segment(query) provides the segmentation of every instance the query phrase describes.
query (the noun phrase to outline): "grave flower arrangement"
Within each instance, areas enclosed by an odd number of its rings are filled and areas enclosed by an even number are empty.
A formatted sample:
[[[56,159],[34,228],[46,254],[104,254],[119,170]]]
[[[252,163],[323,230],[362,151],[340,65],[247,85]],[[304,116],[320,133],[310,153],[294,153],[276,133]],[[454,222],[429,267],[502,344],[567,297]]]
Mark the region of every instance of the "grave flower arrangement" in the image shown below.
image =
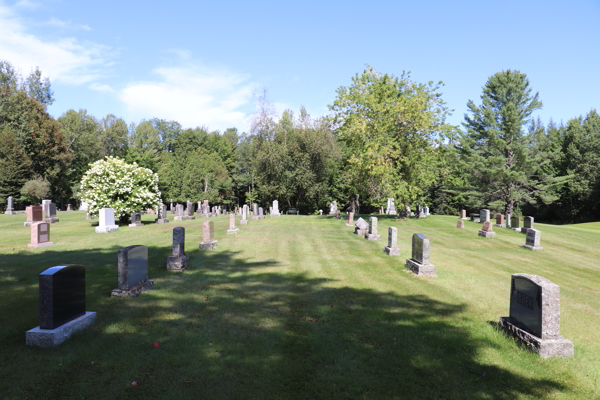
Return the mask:
[[[135,163],[129,164],[119,158],[107,157],[103,160],[99,160],[91,164],[91,168],[85,173],[82,179],[80,193],[81,200],[88,203],[88,214],[97,216],[101,208],[111,208],[115,210],[115,218],[124,219],[130,214],[147,208],[158,209],[161,202],[161,194],[158,188],[158,175],[149,169],[140,167]]]

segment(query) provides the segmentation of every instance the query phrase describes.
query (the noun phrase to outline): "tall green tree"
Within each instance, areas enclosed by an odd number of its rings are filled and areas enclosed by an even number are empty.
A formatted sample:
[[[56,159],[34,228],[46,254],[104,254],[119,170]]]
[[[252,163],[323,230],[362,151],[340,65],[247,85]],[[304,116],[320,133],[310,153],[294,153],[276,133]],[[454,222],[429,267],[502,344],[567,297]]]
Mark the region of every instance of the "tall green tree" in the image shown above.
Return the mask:
[[[35,99],[46,107],[53,104],[55,100],[54,97],[54,93],[51,87],[51,83],[49,77],[42,78],[42,73],[38,67],[24,80],[25,90],[30,97]]]
[[[99,122],[98,139],[103,156],[115,156],[122,157],[127,153],[128,143],[128,135],[129,133],[127,123],[121,118],[117,118],[114,114],[109,114]]]
[[[0,205],[6,204],[8,196],[12,196],[17,199],[21,188],[31,175],[30,169],[31,167],[31,161],[17,137],[17,132],[8,126],[0,127]]]

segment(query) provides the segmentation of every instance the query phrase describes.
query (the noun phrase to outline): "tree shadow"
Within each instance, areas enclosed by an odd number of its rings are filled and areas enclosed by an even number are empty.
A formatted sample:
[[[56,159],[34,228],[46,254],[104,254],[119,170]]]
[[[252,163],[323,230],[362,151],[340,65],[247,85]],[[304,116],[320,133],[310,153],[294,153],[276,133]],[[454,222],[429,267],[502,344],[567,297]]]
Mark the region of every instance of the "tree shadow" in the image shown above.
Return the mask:
[[[545,399],[555,390],[569,390],[563,383],[545,379],[528,378],[497,366],[486,365],[477,361],[478,352],[494,344],[473,337],[456,322],[466,310],[466,305],[441,302],[424,295],[403,295],[339,286],[336,281],[288,272],[277,261],[251,262],[238,252],[189,249],[190,269],[183,273],[166,272],[166,258],[171,252],[170,246],[149,247],[149,276],[156,281],[155,291],[132,299],[110,298],[110,291],[116,287],[117,245],[108,249],[72,251],[47,251],[40,255],[12,254],[0,259],[0,273],[14,275],[16,280],[2,287],[2,300],[18,298],[19,313],[12,309],[17,302],[0,302],[2,341],[7,349],[0,357],[0,372],[5,378],[0,389],[16,398],[87,397],[126,398],[159,398],[166,397],[236,399],[357,398],[432,399],[511,399],[524,395]],[[23,345],[24,331],[38,325],[37,304],[37,276],[40,271],[61,262],[86,264],[87,309],[98,313],[98,322],[58,348],[44,350],[28,348]],[[22,373],[28,373],[27,384],[16,387],[9,383],[19,380]],[[25,257],[29,266],[40,265],[22,270],[18,262]],[[160,348],[153,348],[151,342],[160,343]],[[139,382],[137,387],[131,387],[131,381]]]

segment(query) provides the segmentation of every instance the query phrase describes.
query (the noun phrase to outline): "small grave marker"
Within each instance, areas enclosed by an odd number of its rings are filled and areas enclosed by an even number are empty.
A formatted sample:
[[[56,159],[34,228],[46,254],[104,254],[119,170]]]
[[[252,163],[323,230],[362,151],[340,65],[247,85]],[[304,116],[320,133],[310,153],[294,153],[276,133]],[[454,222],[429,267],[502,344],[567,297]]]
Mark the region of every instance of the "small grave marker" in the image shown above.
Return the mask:
[[[400,250],[397,246],[397,228],[395,227],[389,227],[388,230],[388,246],[385,247],[384,250],[389,256],[400,256]]]
[[[236,229],[236,215],[233,213],[229,215],[229,229],[227,230],[227,234],[236,234],[240,231],[237,227]]]
[[[483,228],[479,231],[478,235],[482,237],[496,237],[496,232],[493,232],[492,225],[491,221],[486,221],[484,224]]]
[[[378,218],[376,217],[370,217],[369,220],[368,228],[368,232],[365,236],[365,239],[370,240],[380,240],[380,236],[377,232],[378,222]]]
[[[203,227],[204,240],[200,245],[200,250],[210,250],[216,248],[218,245],[218,241],[214,239],[214,225],[213,221],[205,221]]]
[[[172,252],[172,256],[168,257],[167,265],[167,269],[173,271],[180,271],[182,272],[186,270],[188,266],[188,256],[185,252],[185,228],[181,227],[173,227]]]
[[[436,276],[436,266],[430,263],[430,240],[423,234],[414,234],[412,240],[412,258],[406,260],[406,264],[407,268],[417,275],[430,276]]]

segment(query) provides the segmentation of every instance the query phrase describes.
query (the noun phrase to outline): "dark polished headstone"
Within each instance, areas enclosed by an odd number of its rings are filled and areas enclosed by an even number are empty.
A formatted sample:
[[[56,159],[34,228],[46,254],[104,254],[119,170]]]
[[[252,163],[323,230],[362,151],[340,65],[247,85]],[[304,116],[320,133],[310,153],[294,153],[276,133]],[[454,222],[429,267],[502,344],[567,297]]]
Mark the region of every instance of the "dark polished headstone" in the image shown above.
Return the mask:
[[[512,282],[510,304],[510,316],[524,327],[526,331],[538,337],[542,338],[542,309],[541,305],[542,295],[542,287],[525,277],[517,276],[513,275]]]
[[[118,265],[119,271],[119,288],[123,290],[128,290],[148,280],[148,247],[141,245],[134,245],[121,249],[119,253],[119,261]]]
[[[82,265],[67,265],[52,267],[42,272],[39,277],[40,303],[40,329],[54,329],[64,324],[85,314],[85,267]]]

